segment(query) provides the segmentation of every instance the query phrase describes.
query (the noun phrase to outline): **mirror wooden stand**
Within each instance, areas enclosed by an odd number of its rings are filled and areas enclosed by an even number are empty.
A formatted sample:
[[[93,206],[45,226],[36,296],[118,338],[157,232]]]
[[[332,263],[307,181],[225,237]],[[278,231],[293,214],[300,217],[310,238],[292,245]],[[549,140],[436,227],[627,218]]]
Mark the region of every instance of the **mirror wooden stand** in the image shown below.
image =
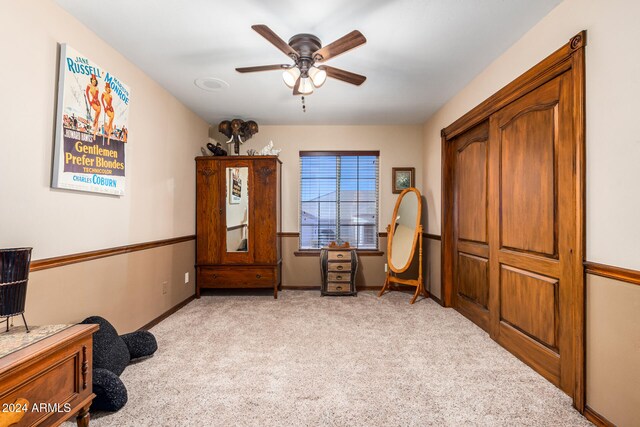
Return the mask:
[[[414,303],[421,293],[428,299],[429,295],[424,287],[422,269],[422,237],[421,212],[422,208],[420,191],[412,187],[402,191],[396,203],[393,214],[393,226],[387,225],[388,240],[387,245],[387,270],[384,284],[378,296],[382,296],[387,290],[393,290],[392,284],[415,286],[416,290],[410,304]],[[398,274],[403,273],[410,267],[415,255],[416,249],[418,249],[418,279],[399,278]]]

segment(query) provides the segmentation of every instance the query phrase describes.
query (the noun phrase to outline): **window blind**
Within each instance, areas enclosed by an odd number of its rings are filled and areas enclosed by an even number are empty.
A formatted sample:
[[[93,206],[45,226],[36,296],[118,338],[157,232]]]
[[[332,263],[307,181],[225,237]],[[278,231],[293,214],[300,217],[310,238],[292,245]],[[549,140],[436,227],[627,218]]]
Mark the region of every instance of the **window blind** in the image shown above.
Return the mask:
[[[348,242],[353,248],[378,250],[378,238],[379,170],[378,166],[379,152],[375,151],[358,152],[360,151],[338,152],[333,151],[309,152],[301,151],[300,156],[300,249],[318,249],[327,245],[333,240],[339,243]]]

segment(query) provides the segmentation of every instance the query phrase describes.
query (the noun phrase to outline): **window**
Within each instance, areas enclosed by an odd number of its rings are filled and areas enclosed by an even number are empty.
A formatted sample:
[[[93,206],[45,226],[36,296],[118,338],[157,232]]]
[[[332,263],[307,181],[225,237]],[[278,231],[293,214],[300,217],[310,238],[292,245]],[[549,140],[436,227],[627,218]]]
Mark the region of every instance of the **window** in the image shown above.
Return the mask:
[[[333,241],[340,243],[348,241],[353,248],[378,250],[378,151],[357,152],[314,152],[300,151],[300,249],[318,249]]]

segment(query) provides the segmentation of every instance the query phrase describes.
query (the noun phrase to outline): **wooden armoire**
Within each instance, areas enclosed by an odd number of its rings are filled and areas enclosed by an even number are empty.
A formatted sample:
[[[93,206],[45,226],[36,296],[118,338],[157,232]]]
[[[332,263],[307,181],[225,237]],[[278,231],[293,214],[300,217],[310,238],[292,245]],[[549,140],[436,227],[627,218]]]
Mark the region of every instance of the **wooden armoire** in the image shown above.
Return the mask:
[[[200,298],[200,291],[204,288],[272,288],[276,299],[281,279],[281,239],[279,235],[281,228],[281,162],[277,156],[242,156],[216,157],[196,157],[196,297]]]

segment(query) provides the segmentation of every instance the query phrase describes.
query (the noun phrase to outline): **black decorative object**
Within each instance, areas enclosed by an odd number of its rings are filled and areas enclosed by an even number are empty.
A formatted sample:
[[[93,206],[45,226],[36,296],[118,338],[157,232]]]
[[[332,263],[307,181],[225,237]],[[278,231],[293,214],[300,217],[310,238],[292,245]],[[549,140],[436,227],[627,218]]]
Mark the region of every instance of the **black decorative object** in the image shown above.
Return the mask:
[[[93,391],[96,395],[90,410],[117,411],[125,405],[128,399],[126,387],[119,377],[131,360],[152,355],[157,349],[157,343],[155,337],[149,331],[138,331],[120,336],[112,325],[104,318],[97,316],[92,316],[82,321],[81,324],[98,324],[101,328],[93,335]]]
[[[207,148],[212,152],[214,156],[227,156],[227,151],[223,149],[220,143],[217,143],[215,146],[211,143],[207,143]]]
[[[11,248],[9,249],[0,249],[0,317],[3,317],[6,323],[6,330],[9,331],[9,319],[14,316],[21,315],[27,332],[30,332],[24,315],[28,278],[30,267],[31,254],[32,248]]]

